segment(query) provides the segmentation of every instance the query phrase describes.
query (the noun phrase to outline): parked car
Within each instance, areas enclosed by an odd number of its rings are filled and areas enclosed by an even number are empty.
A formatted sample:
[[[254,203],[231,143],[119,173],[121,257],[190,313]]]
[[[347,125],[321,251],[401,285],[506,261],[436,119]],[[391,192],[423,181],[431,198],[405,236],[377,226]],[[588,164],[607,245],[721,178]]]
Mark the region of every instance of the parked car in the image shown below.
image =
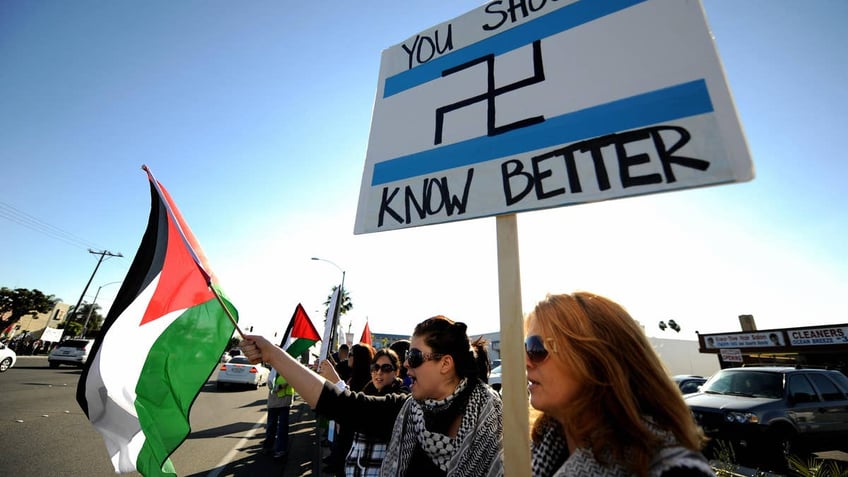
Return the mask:
[[[672,377],[683,395],[690,394],[698,391],[700,387],[708,380],[702,376],[692,375],[676,375]]]
[[[5,372],[15,364],[16,360],[16,352],[9,348],[4,344],[0,343],[0,372]]]
[[[81,367],[86,363],[94,341],[93,339],[69,339],[59,343],[55,349],[48,355],[49,368],[56,368],[63,364],[73,365]]]
[[[785,462],[785,457],[823,450],[848,450],[848,377],[838,371],[820,369],[784,367],[745,367],[720,370],[701,387],[700,392],[686,395],[684,399],[707,436],[713,438],[706,452],[715,457],[720,445],[717,439],[732,444],[738,463],[751,465],[766,462]]]
[[[243,356],[234,356],[228,362],[221,364],[217,378],[217,387],[220,389],[229,384],[239,384],[252,386],[257,389],[261,386],[266,385],[270,374],[270,369],[260,364],[251,364],[247,358]]]
[[[501,365],[498,365],[490,371],[488,382],[491,387],[496,391],[500,392],[502,386],[501,375]]]

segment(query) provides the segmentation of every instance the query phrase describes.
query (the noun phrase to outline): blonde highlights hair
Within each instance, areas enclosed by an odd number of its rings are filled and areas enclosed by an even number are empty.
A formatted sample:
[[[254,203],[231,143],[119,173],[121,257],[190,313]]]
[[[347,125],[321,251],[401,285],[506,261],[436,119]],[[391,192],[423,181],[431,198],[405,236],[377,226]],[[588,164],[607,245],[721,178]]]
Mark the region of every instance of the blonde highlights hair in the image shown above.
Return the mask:
[[[567,409],[560,410],[568,436],[576,440],[575,445],[590,447],[596,458],[602,459],[607,451],[613,460],[638,475],[646,475],[650,461],[661,440],[646,424],[645,418],[649,418],[654,426],[673,434],[681,445],[692,450],[699,450],[703,443],[703,437],[681,395],[638,323],[618,304],[604,297],[586,292],[577,292],[572,294],[549,295],[529,313],[525,322],[525,332],[531,322],[548,339],[553,340],[557,351],[550,353],[549,358],[558,361],[569,370],[581,387]],[[538,441],[544,420],[552,418],[542,413],[534,413],[536,418],[531,428],[531,438]]]

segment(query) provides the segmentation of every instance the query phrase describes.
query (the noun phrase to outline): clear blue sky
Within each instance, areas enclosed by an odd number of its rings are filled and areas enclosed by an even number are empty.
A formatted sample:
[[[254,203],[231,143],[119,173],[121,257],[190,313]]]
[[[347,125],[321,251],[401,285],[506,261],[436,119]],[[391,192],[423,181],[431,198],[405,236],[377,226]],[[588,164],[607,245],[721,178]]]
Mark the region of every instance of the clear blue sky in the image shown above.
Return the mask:
[[[34,2],[6,0],[0,8],[0,286],[36,288],[75,304],[98,260],[87,248],[123,253],[102,263],[85,300],[91,301],[98,286],[123,279],[141,239],[149,211],[149,188],[140,166],[147,163],[174,197],[247,325],[269,333],[283,326],[299,301],[320,327],[322,302],[342,274],[330,264],[309,260],[319,256],[342,267],[356,308],[344,322],[358,338],[367,316],[372,332],[409,333],[416,322],[438,313],[469,323],[471,333],[495,332],[499,327],[494,218],[357,236],[352,231],[382,50],[482,4],[476,1],[271,2],[257,1]],[[848,108],[848,2],[840,0],[704,0],[704,5],[757,169],[753,182],[522,214],[519,218],[523,307],[528,310],[547,293],[589,289],[623,303],[653,336],[693,338],[695,333],[737,330],[739,314],[753,314],[760,328],[848,323],[847,190],[848,165],[842,145]],[[685,328],[680,335],[659,332],[656,321],[675,318]],[[108,309],[118,284],[103,287],[97,303]]]

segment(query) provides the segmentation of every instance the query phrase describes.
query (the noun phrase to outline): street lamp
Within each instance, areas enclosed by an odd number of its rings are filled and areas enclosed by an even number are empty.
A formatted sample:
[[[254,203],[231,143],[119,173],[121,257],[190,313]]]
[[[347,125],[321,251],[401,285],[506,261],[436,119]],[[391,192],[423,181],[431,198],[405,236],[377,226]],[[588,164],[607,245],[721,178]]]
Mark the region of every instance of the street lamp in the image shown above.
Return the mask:
[[[339,289],[339,299],[336,304],[336,308],[334,311],[334,317],[338,317],[339,308],[344,297],[344,289],[345,271],[339,266],[335,263],[329,260],[316,257],[312,257],[310,260],[327,262],[335,267],[342,273],[342,277],[341,282]],[[329,344],[331,351],[334,346],[336,338],[336,332],[335,328],[336,323],[332,323],[330,342]]]
[[[105,286],[117,283],[121,283],[121,281],[114,281],[99,286],[96,293],[93,301],[89,308],[82,330],[81,335],[84,339],[87,329],[87,326],[100,291]]]

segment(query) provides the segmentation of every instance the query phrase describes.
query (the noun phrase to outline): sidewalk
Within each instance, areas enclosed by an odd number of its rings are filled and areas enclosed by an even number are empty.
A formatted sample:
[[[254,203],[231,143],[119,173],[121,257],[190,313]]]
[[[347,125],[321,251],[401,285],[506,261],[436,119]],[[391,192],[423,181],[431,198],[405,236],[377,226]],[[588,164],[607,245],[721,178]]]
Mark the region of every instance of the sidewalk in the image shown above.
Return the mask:
[[[327,476],[331,475],[321,471],[323,464],[320,460],[329,454],[329,447],[323,447],[319,445],[320,435],[317,426],[316,415],[307,404],[296,395],[290,412],[289,455],[285,467],[283,476]]]

